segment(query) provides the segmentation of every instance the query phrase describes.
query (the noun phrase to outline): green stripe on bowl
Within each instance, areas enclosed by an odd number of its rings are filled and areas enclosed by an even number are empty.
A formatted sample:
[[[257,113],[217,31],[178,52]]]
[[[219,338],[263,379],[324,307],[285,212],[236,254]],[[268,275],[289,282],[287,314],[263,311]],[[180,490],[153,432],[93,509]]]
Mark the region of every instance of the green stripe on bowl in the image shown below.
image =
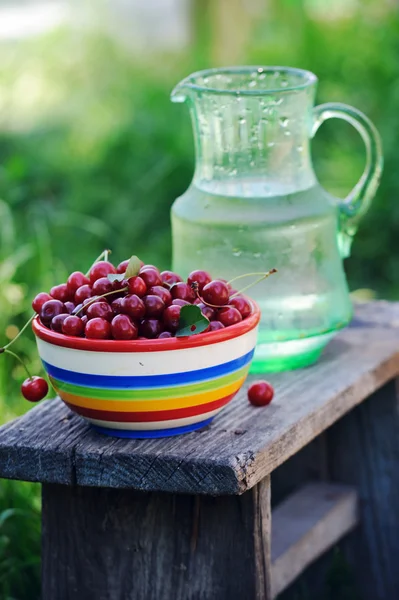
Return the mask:
[[[249,366],[248,364],[235,372],[216,379],[188,385],[167,388],[135,389],[114,389],[110,390],[97,388],[91,388],[63,382],[50,376],[50,380],[54,382],[54,386],[60,390],[76,395],[84,397],[102,400],[106,400],[110,399],[131,401],[135,399],[150,400],[159,400],[171,398],[176,398],[195,395],[209,390],[218,389],[227,385],[235,382],[248,373]]]

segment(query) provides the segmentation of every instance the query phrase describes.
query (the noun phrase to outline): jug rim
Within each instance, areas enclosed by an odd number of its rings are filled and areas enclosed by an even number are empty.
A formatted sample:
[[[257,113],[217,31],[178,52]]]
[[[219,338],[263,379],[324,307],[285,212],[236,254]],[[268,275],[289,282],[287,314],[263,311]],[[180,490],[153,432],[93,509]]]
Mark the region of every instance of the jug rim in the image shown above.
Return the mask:
[[[288,93],[302,90],[317,83],[318,79],[316,75],[310,71],[294,67],[280,66],[250,65],[245,65],[241,66],[232,66],[211,68],[197,71],[184,78],[173,90],[171,96],[177,100],[179,95],[183,89],[187,89],[220,95],[239,96],[263,96],[261,95]],[[201,77],[205,78],[215,75],[242,74],[254,72],[255,70],[259,73],[276,73],[296,75],[299,79],[297,84],[284,87],[247,89],[238,88],[224,89],[195,83],[195,80]]]

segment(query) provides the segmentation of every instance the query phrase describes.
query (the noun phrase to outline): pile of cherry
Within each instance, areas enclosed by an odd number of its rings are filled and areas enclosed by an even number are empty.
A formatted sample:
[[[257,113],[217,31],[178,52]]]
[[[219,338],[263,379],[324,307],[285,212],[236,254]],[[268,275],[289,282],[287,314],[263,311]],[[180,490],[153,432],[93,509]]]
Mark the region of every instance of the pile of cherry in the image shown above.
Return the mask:
[[[107,339],[124,340],[166,338],[174,337],[179,330],[180,314],[183,306],[193,304],[199,307],[203,315],[209,322],[204,332],[215,331],[232,325],[241,321],[250,315],[252,308],[248,299],[231,288],[226,281],[211,278],[209,274],[202,270],[193,271],[185,281],[177,274],[171,271],[160,271],[154,266],[140,263],[135,275],[124,279],[130,260],[123,261],[116,267],[110,262],[101,260],[93,264],[87,276],[81,272],[74,272],[68,277],[67,282],[54,286],[49,294],[42,292],[35,297],[32,306],[44,326],[64,335],[85,337],[91,339]]]

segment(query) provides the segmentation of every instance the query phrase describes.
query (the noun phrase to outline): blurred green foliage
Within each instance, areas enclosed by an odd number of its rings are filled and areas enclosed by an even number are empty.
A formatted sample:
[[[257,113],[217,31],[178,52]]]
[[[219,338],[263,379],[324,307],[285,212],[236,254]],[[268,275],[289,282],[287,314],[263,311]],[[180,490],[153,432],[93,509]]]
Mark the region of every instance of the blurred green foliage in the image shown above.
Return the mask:
[[[59,31],[46,37],[3,46],[0,65],[0,344],[9,325],[21,326],[30,313],[30,299],[37,292],[64,280],[70,270],[86,270],[103,248],[112,248],[116,262],[134,253],[165,268],[170,262],[169,209],[175,197],[185,190],[191,178],[194,161],[191,128],[186,110],[169,102],[169,94],[174,84],[192,71],[229,61],[228,46],[223,59],[212,59],[218,38],[218,23],[207,23],[208,15],[202,11],[200,22],[192,24],[196,34],[191,48],[178,54],[134,56],[100,35],[85,35],[80,31]],[[378,195],[359,229],[347,267],[351,288],[372,288],[382,297],[398,298],[399,282],[395,275],[399,267],[399,204],[395,201],[399,188],[399,171],[395,169],[397,133],[399,129],[399,10],[392,2],[372,0],[348,2],[343,14],[330,8],[346,5],[340,2],[269,0],[264,16],[254,18],[250,34],[241,50],[240,63],[292,65],[312,70],[320,79],[318,101],[339,101],[352,104],[371,117],[382,135],[386,167]],[[38,486],[0,482],[0,599],[35,600],[39,595],[39,493]],[[343,198],[361,175],[365,159],[364,147],[356,132],[340,121],[330,121],[321,129],[313,143],[314,165],[323,185]],[[19,366],[3,356],[0,362],[0,391],[1,421],[6,421],[27,409],[19,395],[18,387],[24,376]],[[25,336],[16,346],[36,373],[40,368],[31,336]],[[236,41],[232,31],[232,48]]]

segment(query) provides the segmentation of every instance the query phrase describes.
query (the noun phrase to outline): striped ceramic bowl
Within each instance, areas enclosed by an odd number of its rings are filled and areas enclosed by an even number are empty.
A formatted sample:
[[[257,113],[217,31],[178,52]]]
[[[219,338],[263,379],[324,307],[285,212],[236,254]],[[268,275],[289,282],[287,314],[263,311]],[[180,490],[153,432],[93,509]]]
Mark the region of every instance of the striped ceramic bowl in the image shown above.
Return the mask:
[[[118,437],[149,438],[170,436],[189,432],[207,425],[220,410],[234,397],[246,378],[256,343],[257,329],[260,315],[258,307],[254,305],[253,313],[242,322],[221,330],[188,337],[147,340],[118,341],[114,340],[94,340],[66,336],[55,332],[43,326],[37,317],[33,322],[33,329],[36,336],[39,354],[55,390],[69,408],[87,420],[100,432]]]

